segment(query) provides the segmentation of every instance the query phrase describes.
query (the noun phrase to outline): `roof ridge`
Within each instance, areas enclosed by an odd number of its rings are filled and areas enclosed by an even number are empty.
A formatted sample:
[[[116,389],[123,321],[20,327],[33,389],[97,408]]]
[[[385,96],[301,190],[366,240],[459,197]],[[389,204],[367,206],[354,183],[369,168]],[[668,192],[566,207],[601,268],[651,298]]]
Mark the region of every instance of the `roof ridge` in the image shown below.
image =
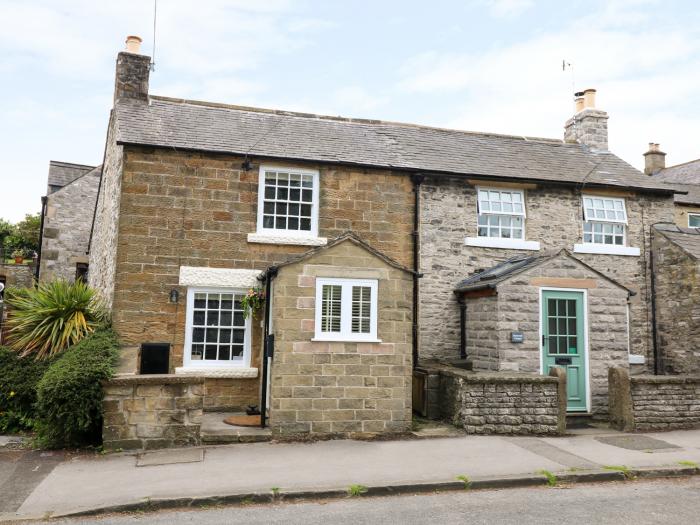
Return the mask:
[[[654,174],[654,176],[658,175],[662,173],[666,170],[683,166],[698,162],[700,162],[700,158],[696,159],[677,164],[665,167],[665,168]]]
[[[98,166],[90,165],[88,165],[63,161],[49,160],[50,164],[57,165],[68,166],[79,167],[83,167],[89,169],[93,169]]]
[[[489,132],[472,131],[413,123],[376,119],[369,119],[337,116],[277,109],[255,107],[195,100],[154,95],[149,95],[150,99],[166,102],[205,107],[270,114],[274,115],[352,123],[360,124],[398,126],[403,127],[438,131],[490,137],[514,139],[526,142],[540,142],[560,145],[581,146],[574,143],[568,143],[563,140],[552,138]]]

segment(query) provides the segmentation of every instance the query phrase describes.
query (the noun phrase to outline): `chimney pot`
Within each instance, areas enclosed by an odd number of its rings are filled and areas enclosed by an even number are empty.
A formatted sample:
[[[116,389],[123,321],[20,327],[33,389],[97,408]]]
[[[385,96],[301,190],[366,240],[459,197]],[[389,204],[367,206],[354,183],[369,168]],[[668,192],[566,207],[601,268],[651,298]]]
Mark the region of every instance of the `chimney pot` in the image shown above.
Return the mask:
[[[584,90],[583,94],[584,100],[584,107],[586,108],[595,109],[595,102],[596,90],[591,88]]]
[[[645,162],[645,166],[644,173],[648,175],[653,175],[664,169],[665,169],[665,159],[666,153],[660,150],[660,144],[651,142],[649,144],[649,150],[644,154]]]
[[[583,110],[584,108],[584,98],[582,97],[576,97],[575,100],[575,112],[577,113]]]
[[[136,54],[140,54],[140,48],[142,40],[139,36],[133,35],[129,35],[126,39],[126,51],[130,53]]]

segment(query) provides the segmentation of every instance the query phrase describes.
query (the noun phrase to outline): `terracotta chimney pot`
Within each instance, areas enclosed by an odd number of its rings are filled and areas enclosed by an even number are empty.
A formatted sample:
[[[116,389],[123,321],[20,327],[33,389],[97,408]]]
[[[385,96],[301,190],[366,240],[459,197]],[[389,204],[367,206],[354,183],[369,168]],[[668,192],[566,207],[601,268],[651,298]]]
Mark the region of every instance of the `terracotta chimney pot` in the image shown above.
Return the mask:
[[[595,109],[595,102],[596,90],[591,88],[584,90],[583,94],[584,98],[584,107],[586,108]]]
[[[131,35],[126,37],[126,51],[130,53],[136,54],[140,54],[140,48],[142,40],[139,36]]]

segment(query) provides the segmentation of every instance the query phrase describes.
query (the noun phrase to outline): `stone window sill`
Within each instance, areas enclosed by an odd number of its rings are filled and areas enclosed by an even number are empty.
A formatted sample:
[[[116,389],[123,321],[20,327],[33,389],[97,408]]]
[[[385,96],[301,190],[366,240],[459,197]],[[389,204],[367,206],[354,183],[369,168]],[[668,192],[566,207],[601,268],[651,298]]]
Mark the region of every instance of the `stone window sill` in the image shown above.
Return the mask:
[[[332,338],[321,337],[317,338],[312,338],[311,341],[314,342],[325,342],[348,343],[382,343],[382,339],[362,338],[356,338],[344,337]]]
[[[646,362],[645,356],[641,355],[630,354],[629,357],[629,363],[632,364],[645,364]]]
[[[192,366],[188,367],[179,367],[174,370],[177,375],[184,375],[211,378],[254,378],[258,377],[258,368],[246,367],[197,367]]]
[[[635,247],[620,246],[600,244],[585,243],[583,244],[574,244],[574,253],[600,254],[628,256],[640,256],[640,249]]]
[[[536,251],[540,250],[540,243],[536,241],[528,241],[516,239],[508,239],[492,237],[467,237],[465,240],[465,245],[469,246],[491,248],[508,249],[523,250]]]
[[[246,240],[250,243],[290,245],[315,246],[323,246],[327,244],[327,238],[323,237],[305,237],[281,233],[277,234],[267,233],[249,233]]]

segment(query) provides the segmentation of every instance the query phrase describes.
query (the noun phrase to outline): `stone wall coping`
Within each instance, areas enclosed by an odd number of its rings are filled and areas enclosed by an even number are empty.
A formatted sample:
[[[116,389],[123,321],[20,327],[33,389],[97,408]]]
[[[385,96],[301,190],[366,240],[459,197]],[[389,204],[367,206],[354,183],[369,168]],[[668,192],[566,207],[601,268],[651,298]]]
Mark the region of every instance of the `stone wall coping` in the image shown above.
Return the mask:
[[[635,376],[631,376],[630,381],[634,384],[691,384],[695,383],[700,384],[700,375],[639,375]]]
[[[120,386],[143,385],[185,384],[204,384],[205,378],[201,376],[178,375],[172,374],[150,374],[148,375],[126,375],[116,376],[109,380],[103,382],[103,386]]]
[[[440,364],[420,365],[415,369],[418,371],[423,371],[429,374],[440,374],[454,377],[458,377],[468,382],[477,383],[509,384],[524,383],[558,383],[558,378],[549,376],[545,376],[537,374],[519,373],[509,371],[507,372],[477,372],[461,369],[453,366]]]

